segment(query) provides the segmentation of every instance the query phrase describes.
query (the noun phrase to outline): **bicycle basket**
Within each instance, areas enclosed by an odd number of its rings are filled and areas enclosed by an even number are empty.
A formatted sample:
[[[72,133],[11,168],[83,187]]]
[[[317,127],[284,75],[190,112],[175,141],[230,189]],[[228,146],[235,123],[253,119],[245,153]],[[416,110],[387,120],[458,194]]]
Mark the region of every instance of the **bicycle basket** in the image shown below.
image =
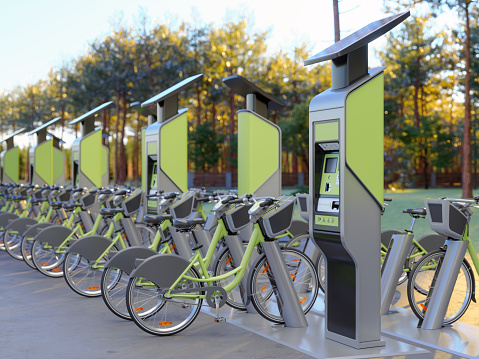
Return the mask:
[[[90,208],[94,205],[95,201],[95,194],[88,192],[84,194],[83,194],[79,201],[81,204],[83,209],[85,210]]]
[[[142,197],[143,192],[142,189],[138,188],[126,199],[122,202],[121,207],[124,211],[125,216],[129,217],[135,213],[140,209]]]
[[[460,239],[464,232],[466,225],[468,222],[468,217],[453,203],[446,200],[430,199],[426,199],[425,203],[428,219],[431,229],[444,236],[453,238],[454,239]]]
[[[181,198],[172,205],[170,207],[170,214],[175,218],[185,218],[189,217],[193,210],[193,206],[196,193],[192,191],[188,191],[181,195]]]
[[[248,211],[253,204],[240,204],[235,206],[231,206],[231,208],[226,211],[224,215],[225,224],[228,229],[230,233],[235,233],[250,223],[250,217]]]
[[[279,201],[266,212],[262,217],[263,227],[266,233],[265,233],[268,238],[273,238],[283,233],[290,228],[292,221],[295,201],[295,197],[288,197],[284,196],[280,197]]]
[[[309,221],[308,206],[309,200],[310,202],[310,198],[309,194],[296,194],[297,201],[299,210],[301,217],[307,221]]]

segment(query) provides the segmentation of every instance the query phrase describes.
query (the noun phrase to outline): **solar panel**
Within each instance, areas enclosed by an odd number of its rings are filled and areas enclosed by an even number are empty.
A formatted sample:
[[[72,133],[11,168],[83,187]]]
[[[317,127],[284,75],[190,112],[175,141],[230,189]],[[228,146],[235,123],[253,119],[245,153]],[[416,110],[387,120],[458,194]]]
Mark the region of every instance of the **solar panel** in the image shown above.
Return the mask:
[[[305,60],[304,65],[309,65],[326,61],[345,55],[361,47],[366,45],[382,35],[386,33],[405,20],[410,15],[410,11],[408,11],[372,22],[359,30],[339,41],[315,55]]]
[[[57,117],[50,121],[31,131],[27,133],[27,135],[31,135],[36,133],[37,132],[42,130],[55,123],[61,119],[61,117]]]
[[[25,128],[22,128],[16,131],[12,134],[5,138],[0,141],[0,143],[4,142],[23,132],[25,131]]]
[[[94,109],[79,117],[73,120],[68,124],[72,125],[75,124],[79,122],[84,121],[96,115],[97,113],[113,104],[113,101],[109,101],[109,102],[103,104]]]
[[[195,82],[199,80],[203,77],[203,74],[197,74],[199,75],[192,76],[180,82],[166,90],[144,102],[140,105],[143,107],[152,105],[159,102],[163,101],[168,98],[176,95],[184,89],[188,87]]]
[[[229,87],[236,93],[244,97],[245,97],[249,94],[255,94],[258,100],[268,105],[268,110],[275,110],[284,107],[283,103],[270,94],[266,92],[251,82],[239,75],[233,75],[223,79],[223,82]]]

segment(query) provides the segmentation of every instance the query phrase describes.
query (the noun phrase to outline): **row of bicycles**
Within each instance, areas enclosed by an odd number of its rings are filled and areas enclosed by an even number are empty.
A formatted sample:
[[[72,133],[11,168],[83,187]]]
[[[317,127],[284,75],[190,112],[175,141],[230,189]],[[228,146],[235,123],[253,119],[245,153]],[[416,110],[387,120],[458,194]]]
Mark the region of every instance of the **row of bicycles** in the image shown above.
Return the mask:
[[[101,297],[112,313],[124,319],[131,320],[144,331],[157,335],[175,334],[187,328],[196,318],[204,304],[216,310],[216,321],[222,321],[218,311],[224,304],[243,311],[251,304],[260,315],[271,322],[284,324],[280,294],[263,247],[265,241],[280,241],[282,254],[301,308],[305,314],[314,306],[319,290],[326,290],[326,260],[322,255],[312,260],[305,254],[310,237],[304,229],[291,231],[297,198],[286,196],[275,198],[191,190],[184,193],[162,192],[147,196],[149,201],[156,200],[160,215],[142,214],[141,207],[143,195],[141,189],[117,188],[70,188],[62,186],[0,185],[1,210],[0,215],[0,249],[46,276],[64,279],[73,292],[86,297]],[[426,235],[412,242],[398,284],[408,280],[407,291],[410,308],[419,319],[424,319],[432,291],[436,285],[438,269],[445,260],[449,235],[434,227],[439,234]],[[444,324],[451,324],[462,316],[475,298],[475,282],[472,266],[464,259],[444,317]],[[479,274],[479,262],[469,237],[469,223],[475,206],[479,205],[479,197],[473,200],[443,199],[466,217],[462,235],[453,240],[469,241],[468,251]],[[428,206],[402,211],[412,217],[411,227],[405,232],[412,234],[416,219],[430,217]],[[387,257],[391,241],[400,231],[383,231],[381,243],[382,261]],[[240,249],[242,257],[234,256],[230,247],[232,239]],[[205,204],[212,209],[206,214]]]
[[[102,297],[107,307],[117,316],[132,320],[142,329],[152,334],[163,335],[178,333],[194,321],[204,303],[217,310],[216,320],[220,322],[219,309],[225,304],[242,311],[251,303],[259,314],[274,323],[284,323],[277,286],[262,247],[263,241],[275,241],[280,237],[293,238],[290,231],[295,203],[295,197],[257,198],[251,195],[239,196],[231,194],[206,193],[202,190],[193,190],[183,193],[159,193],[148,196],[148,200],[157,200],[160,215],[138,215],[143,195],[140,189],[134,190],[122,188],[67,188],[60,186],[19,186],[2,186],[3,211],[0,215],[0,225],[2,229],[2,248],[15,259],[24,261],[27,265],[52,278],[64,278],[69,287],[76,293],[86,297]],[[297,249],[284,246],[281,251],[301,307],[306,314],[313,306],[319,290],[319,281],[315,266],[306,255]],[[235,263],[225,238],[238,240],[243,251],[242,259]],[[203,209],[204,203],[211,203],[211,213],[207,214]]]

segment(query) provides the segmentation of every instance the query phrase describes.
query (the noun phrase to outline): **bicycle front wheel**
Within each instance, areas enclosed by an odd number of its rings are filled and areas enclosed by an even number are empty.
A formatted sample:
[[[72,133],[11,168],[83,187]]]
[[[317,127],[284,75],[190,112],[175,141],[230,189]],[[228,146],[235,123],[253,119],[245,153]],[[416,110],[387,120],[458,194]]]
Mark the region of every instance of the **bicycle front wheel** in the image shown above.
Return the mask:
[[[57,253],[55,248],[51,246],[47,243],[40,242],[36,239],[33,243],[31,250],[32,261],[37,270],[38,270],[43,274],[50,277],[63,277],[63,262],[65,257],[65,253]]]
[[[4,238],[4,243],[6,244],[5,248],[8,254],[15,259],[19,260],[23,260],[23,258],[21,254],[21,248],[23,236],[19,233],[17,231],[13,231],[8,229],[5,231]]]
[[[446,252],[441,249],[429,253],[421,258],[415,265],[410,273],[407,289],[408,300],[411,308],[414,313],[419,319],[423,319],[427,310],[426,303],[427,296],[432,285],[438,263],[444,259]],[[444,325],[451,324],[458,320],[466,311],[471,301],[472,297],[473,276],[471,267],[465,258],[461,265],[460,271],[453,290],[446,313],[444,320]]]
[[[259,314],[269,321],[280,324],[284,324],[281,305],[277,295],[279,295],[275,280],[265,255],[263,255],[256,263],[252,269],[250,287],[252,303]],[[311,309],[317,297],[319,284],[317,272],[312,262],[306,255],[299,251],[291,248],[283,248],[282,253],[300,304],[305,314]]]
[[[326,259],[321,250],[318,248],[320,252],[318,259],[314,262],[317,264],[316,269],[318,276],[320,289],[325,293],[326,283]],[[287,242],[284,246],[286,248],[293,248],[298,250],[305,254],[306,245],[311,241],[309,234],[299,235],[301,236],[294,237]]]
[[[109,254],[113,251],[119,251],[114,245],[109,252],[99,260],[95,266],[96,259],[91,261],[82,255],[77,253],[69,252],[66,256],[63,266],[63,270],[65,279],[70,288],[77,293],[83,296],[90,297],[97,297],[101,295],[101,282],[103,267],[110,257]]]
[[[196,318],[201,308],[202,303],[202,299],[197,297],[202,294],[202,283],[185,279],[178,284],[178,290],[192,289],[187,293],[190,298],[166,298],[163,293],[169,288],[161,288],[144,278],[131,277],[128,284],[127,293],[127,308],[135,324],[147,333],[162,336],[170,335],[178,333],[187,328]],[[200,277],[195,268],[191,268],[186,276],[196,278]]]
[[[220,276],[229,272],[236,268],[235,264],[232,257],[231,253],[227,247],[218,255],[215,265],[214,270],[214,276]],[[226,304],[236,309],[241,310],[246,310],[246,307],[243,302],[242,297],[241,289],[240,288],[241,284],[240,284],[227,293],[227,299]],[[224,287],[232,281],[235,277],[235,275],[231,276],[216,282],[216,285]]]
[[[110,267],[103,270],[101,281],[101,295],[107,307],[116,315],[123,319],[132,320],[126,306],[126,291],[129,279],[129,275],[122,270]]]

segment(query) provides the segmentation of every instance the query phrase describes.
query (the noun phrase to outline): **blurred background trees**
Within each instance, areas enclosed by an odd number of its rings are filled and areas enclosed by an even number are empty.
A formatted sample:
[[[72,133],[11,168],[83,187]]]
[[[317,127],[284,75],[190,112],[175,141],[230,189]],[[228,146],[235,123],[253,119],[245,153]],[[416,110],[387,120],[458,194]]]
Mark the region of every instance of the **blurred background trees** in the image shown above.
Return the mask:
[[[302,62],[313,53],[306,43],[298,43],[293,49],[270,52],[265,44],[269,33],[254,31],[245,15],[229,19],[220,26],[208,25],[156,23],[141,10],[131,28],[121,19],[111,24],[111,34],[93,41],[84,54],[50,70],[46,79],[0,94],[0,131],[4,136],[21,127],[33,128],[56,117],[61,117],[62,134],[78,131],[67,126],[70,121],[106,101],[115,101],[115,106],[103,113],[98,123],[106,134],[103,142],[110,147],[111,178],[115,183],[138,182],[141,171],[140,131],[148,121],[128,106],[135,101],[144,101],[187,77],[200,73],[204,73],[204,80],[181,95],[180,107],[189,108],[189,171],[216,173],[236,171],[236,153],[237,111],[245,106],[244,99],[222,84],[222,78],[235,74],[244,76],[285,103],[285,108],[270,113],[270,119],[281,127],[283,132],[283,171],[291,173],[303,172],[307,179],[308,165],[308,104],[314,96],[330,87],[330,67],[328,63],[306,68]],[[386,2],[386,10],[394,14],[407,8],[412,10],[412,17],[385,36],[383,49],[376,56],[377,65],[387,66],[385,74],[385,186],[394,188],[418,185],[430,187],[435,176],[475,171],[477,154],[479,82],[479,30],[477,5],[468,0],[443,2],[439,0],[419,3],[413,0]],[[464,147],[470,147],[471,159],[464,155]],[[449,28],[443,26],[444,18],[448,19]]]

